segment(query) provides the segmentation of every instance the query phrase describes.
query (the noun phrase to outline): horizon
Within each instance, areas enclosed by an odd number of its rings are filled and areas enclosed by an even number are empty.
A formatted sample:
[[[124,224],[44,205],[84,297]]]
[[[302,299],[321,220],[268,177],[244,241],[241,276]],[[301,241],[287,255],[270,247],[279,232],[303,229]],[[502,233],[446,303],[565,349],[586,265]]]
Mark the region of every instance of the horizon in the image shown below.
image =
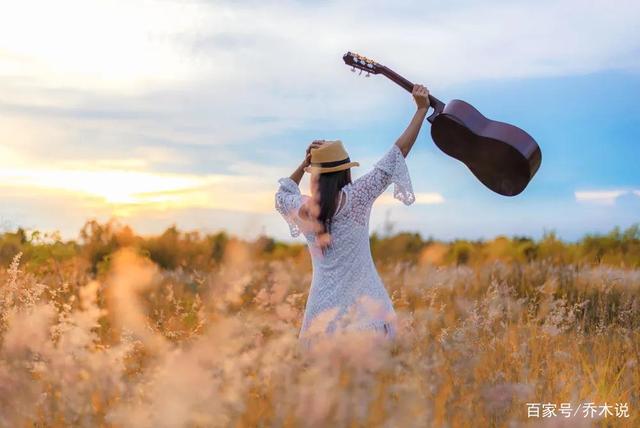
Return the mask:
[[[626,228],[615,226],[610,230],[600,233],[587,233],[573,240],[564,239],[553,230],[545,230],[539,238],[527,235],[510,235],[500,234],[483,238],[471,239],[463,238],[441,239],[415,231],[406,230],[394,231],[386,225],[382,225],[381,230],[373,231],[370,236],[376,235],[379,240],[390,239],[405,234],[417,234],[423,242],[429,242],[449,244],[459,241],[464,241],[474,243],[487,243],[501,239],[516,240],[525,238],[538,243],[549,237],[553,237],[566,244],[576,244],[588,237],[606,237],[616,232],[623,234],[628,231],[640,228],[640,222],[633,224]],[[102,227],[112,223],[116,232],[128,227],[136,238],[147,239],[157,238],[170,229],[175,228],[178,233],[182,234],[199,233],[201,238],[225,233],[230,238],[234,238],[246,242],[255,242],[264,238],[289,245],[295,244],[306,245],[306,242],[298,239],[282,239],[266,234],[260,234],[250,237],[245,237],[233,234],[223,229],[206,231],[195,229],[183,229],[175,224],[168,225],[165,229],[155,233],[141,233],[134,228],[114,218],[105,222],[98,222]],[[78,242],[82,239],[81,235],[82,227],[74,237],[62,237],[59,231],[45,231],[18,227],[14,229],[0,228],[0,237],[9,234],[19,234],[21,230],[27,238],[32,239],[37,235],[36,245],[44,244],[45,245],[57,242],[67,243]],[[84,225],[97,220],[89,218]]]

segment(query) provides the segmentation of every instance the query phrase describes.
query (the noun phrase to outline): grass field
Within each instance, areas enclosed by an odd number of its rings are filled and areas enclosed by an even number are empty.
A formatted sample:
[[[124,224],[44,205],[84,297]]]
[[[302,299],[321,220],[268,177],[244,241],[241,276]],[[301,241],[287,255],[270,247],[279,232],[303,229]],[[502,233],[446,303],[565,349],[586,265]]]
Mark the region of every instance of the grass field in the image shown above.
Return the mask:
[[[616,237],[591,237],[574,245],[549,237],[542,241],[501,238],[488,243],[443,243],[416,241],[416,236],[371,238],[377,265],[399,317],[398,338],[390,344],[363,337],[338,336],[306,354],[296,344],[311,277],[311,268],[304,248],[263,239],[250,243],[220,235],[206,237],[175,231],[151,238],[139,238],[131,230],[93,223],[77,243],[16,233],[2,235],[0,254],[6,261],[0,271],[0,426],[271,427],[329,427],[640,426],[640,277],[637,230]],[[556,416],[546,416],[547,409],[555,410]]]

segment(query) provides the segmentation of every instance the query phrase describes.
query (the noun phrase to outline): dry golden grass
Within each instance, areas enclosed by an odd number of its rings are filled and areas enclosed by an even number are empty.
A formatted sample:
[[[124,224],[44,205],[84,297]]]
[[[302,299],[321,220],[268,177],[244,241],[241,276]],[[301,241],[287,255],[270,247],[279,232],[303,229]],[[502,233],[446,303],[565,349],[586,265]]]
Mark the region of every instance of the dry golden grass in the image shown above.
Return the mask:
[[[429,262],[440,253],[424,254],[419,263],[394,263],[378,268],[400,318],[397,340],[390,342],[346,334],[321,343],[310,353],[298,347],[297,337],[311,277],[308,264],[287,260],[255,260],[242,245],[230,245],[219,267],[208,271],[164,271],[129,249],[121,250],[111,259],[107,273],[90,278],[78,264],[70,263],[61,270],[37,274],[22,272],[19,257],[0,271],[0,426],[245,427],[343,427],[640,426],[640,271],[599,266],[581,268],[543,263],[487,263],[473,267],[460,266],[436,267]],[[629,404],[629,417],[583,418],[581,410],[575,417],[527,418],[527,402],[562,403]]]

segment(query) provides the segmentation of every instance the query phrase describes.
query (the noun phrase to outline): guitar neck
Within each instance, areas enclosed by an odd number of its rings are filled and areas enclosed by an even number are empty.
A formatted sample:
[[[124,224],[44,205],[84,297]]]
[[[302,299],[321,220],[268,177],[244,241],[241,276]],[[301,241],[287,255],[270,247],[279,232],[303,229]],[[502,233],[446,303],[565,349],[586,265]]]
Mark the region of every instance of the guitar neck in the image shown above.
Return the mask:
[[[413,91],[414,84],[407,79],[397,73],[386,66],[381,66],[381,73],[394,82],[406,90],[410,93]],[[434,96],[429,94],[430,107],[434,108],[434,111],[427,119],[431,124],[436,116],[441,113],[445,106],[445,104]]]

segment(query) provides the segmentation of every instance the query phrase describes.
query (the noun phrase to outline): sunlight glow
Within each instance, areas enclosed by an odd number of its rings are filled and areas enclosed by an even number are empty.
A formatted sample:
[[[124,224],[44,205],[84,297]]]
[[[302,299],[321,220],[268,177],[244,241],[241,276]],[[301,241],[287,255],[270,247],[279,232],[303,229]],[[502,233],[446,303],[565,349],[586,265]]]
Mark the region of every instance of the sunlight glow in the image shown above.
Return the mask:
[[[170,174],[139,171],[107,170],[79,170],[32,168],[14,168],[0,168],[0,179],[3,187],[23,189],[28,192],[45,190],[54,197],[59,193],[71,194],[102,206],[109,206],[117,215],[126,216],[142,210],[155,209],[214,208],[258,212],[266,212],[272,208],[272,192],[259,190],[259,179],[245,176],[206,175]]]
[[[60,170],[52,170],[2,169],[0,173],[3,182],[16,187],[29,187],[65,190],[100,197],[107,203],[116,204],[123,204],[142,203],[152,201],[169,200],[169,197],[151,196],[146,197],[144,193],[155,192],[168,192],[189,189],[203,184],[198,178],[171,175],[167,174],[154,174],[143,172],[108,170],[104,171]]]

